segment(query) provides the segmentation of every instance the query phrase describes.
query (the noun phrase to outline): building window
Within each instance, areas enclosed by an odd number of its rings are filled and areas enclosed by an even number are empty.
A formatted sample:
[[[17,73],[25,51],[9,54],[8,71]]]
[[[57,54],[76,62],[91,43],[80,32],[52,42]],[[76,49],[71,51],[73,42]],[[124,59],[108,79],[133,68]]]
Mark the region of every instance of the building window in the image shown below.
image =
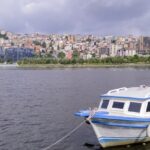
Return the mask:
[[[150,103],[149,101],[147,107],[146,112],[150,112]]]
[[[130,102],[129,108],[128,111],[133,112],[140,112],[141,107],[141,103]]]
[[[123,109],[124,107],[124,102],[114,102],[112,108]]]
[[[101,107],[101,108],[106,109],[107,109],[109,102],[109,100],[103,100]]]

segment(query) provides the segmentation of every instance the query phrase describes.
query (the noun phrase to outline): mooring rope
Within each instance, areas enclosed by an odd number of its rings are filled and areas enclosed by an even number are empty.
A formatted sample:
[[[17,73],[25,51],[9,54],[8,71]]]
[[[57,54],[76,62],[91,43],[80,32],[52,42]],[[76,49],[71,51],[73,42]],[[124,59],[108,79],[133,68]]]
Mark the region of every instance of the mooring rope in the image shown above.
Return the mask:
[[[67,138],[79,129],[86,121],[90,121],[90,120],[94,115],[97,109],[96,107],[95,109],[91,110],[90,111],[89,117],[85,120],[82,122],[72,130],[64,136],[58,140],[54,143],[47,147],[40,150],[51,150],[49,149],[53,147]]]
[[[49,150],[56,145],[64,140],[71,135],[82,126],[85,122],[85,120],[82,122],[72,130],[64,136],[58,140],[54,143],[47,147],[43,149],[40,150]]]

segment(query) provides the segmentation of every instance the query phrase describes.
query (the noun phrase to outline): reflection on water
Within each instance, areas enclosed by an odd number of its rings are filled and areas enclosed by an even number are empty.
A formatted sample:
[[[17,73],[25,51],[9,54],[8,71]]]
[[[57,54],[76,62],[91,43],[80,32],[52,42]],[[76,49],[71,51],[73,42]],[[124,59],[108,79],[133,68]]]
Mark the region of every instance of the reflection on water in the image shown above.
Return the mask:
[[[146,146],[145,144],[143,145],[144,144],[139,144],[127,146],[118,147],[110,148],[105,149],[108,150],[150,150],[150,143],[146,143]]]
[[[115,147],[105,148],[105,150],[150,150],[150,143],[143,143],[145,144],[139,143],[141,144],[128,145]],[[84,146],[87,147],[87,150],[89,149],[90,150],[102,150],[104,149],[99,147],[101,146],[97,145],[94,145],[90,143],[85,143]]]

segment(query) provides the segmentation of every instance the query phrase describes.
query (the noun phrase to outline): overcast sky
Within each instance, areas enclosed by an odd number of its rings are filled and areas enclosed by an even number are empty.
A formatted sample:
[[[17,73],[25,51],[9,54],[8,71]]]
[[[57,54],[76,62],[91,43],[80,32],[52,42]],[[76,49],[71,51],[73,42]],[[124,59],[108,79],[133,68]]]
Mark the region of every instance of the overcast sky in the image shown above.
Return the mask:
[[[146,35],[150,35],[150,0],[0,0],[0,28],[10,31],[20,33],[30,33],[34,32],[47,33],[66,33],[79,34],[77,33],[86,34],[112,35],[136,34],[137,35],[141,34]]]

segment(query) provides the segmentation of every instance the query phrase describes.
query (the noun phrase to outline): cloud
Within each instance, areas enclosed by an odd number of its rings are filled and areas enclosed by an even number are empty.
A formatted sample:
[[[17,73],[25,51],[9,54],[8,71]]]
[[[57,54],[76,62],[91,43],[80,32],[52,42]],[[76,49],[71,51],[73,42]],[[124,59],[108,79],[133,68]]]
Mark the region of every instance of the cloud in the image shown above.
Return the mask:
[[[93,34],[107,35],[114,34],[112,35],[128,34],[150,34],[149,28],[150,22],[149,23],[150,15],[150,1],[146,0],[111,0],[52,0],[0,0],[0,7],[1,5],[0,14],[1,17],[0,22],[0,27],[10,31],[17,32],[29,33],[33,32],[50,33],[70,33]]]

